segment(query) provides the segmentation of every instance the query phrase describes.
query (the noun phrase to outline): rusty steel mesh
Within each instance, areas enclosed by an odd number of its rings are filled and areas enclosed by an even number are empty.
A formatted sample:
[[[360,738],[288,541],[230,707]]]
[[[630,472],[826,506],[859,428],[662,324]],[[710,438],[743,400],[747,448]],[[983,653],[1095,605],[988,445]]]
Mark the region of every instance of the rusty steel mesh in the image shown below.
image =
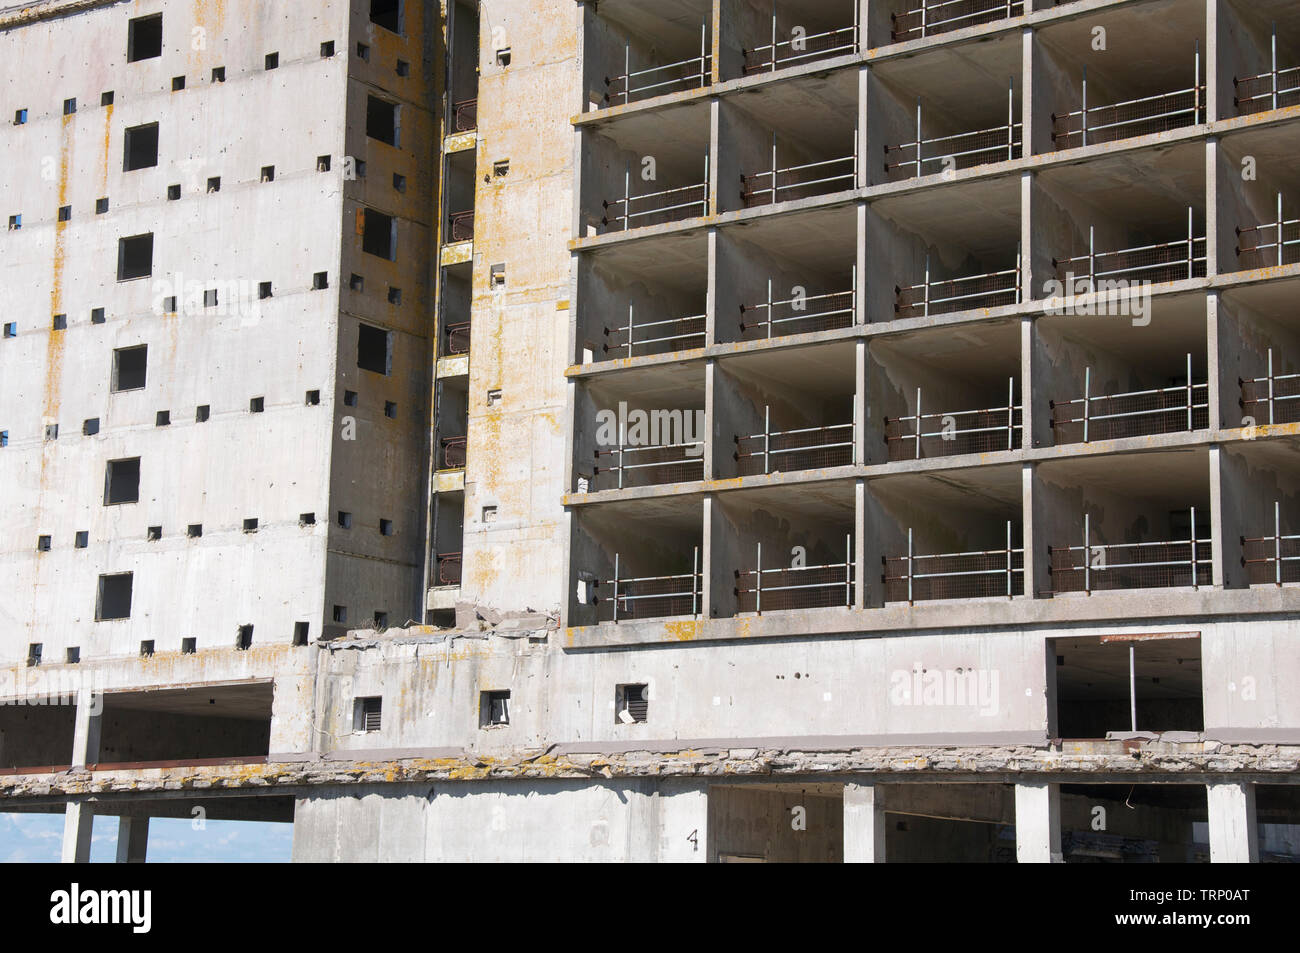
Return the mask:
[[[805,299],[804,310],[795,311],[795,302],[774,302],[770,310],[772,321],[771,336],[775,337],[816,331],[837,329],[852,326],[854,319],[854,293],[850,291]],[[748,340],[766,336],[768,324],[766,316],[769,309],[765,304],[741,306],[740,330],[744,339]]]
[[[630,449],[622,454],[623,487],[657,485],[696,481],[703,479],[703,455],[688,459],[680,446]],[[597,491],[619,487],[619,455],[616,450],[596,450],[596,458],[607,464],[594,467],[592,489]]]
[[[1238,229],[1238,261],[1241,271],[1278,266],[1279,228],[1277,222],[1247,228]],[[1300,263],[1300,220],[1281,223],[1280,236],[1282,247],[1282,265]]]
[[[1018,294],[1018,274],[1001,274],[932,282],[929,287],[928,315],[953,313],[975,309],[998,307],[1017,303]],[[896,292],[897,299],[895,309],[899,318],[923,317],[927,312],[924,288],[899,288]]]
[[[832,193],[854,188],[855,174],[852,155],[819,163],[812,168],[778,169],[775,174],[776,190],[772,188],[774,173],[770,170],[741,176],[742,190],[741,196],[747,208],[797,198],[803,198]]]
[[[1185,587],[1210,585],[1212,580],[1211,554],[1212,548],[1209,539],[1196,542],[1196,570],[1193,576],[1192,561],[1192,544],[1189,540],[1147,545],[1120,545],[1091,548],[1093,567],[1086,571],[1084,566],[1085,554],[1081,547],[1050,548],[1049,587],[1052,593],[1129,589]]]
[[[761,610],[766,611],[844,606],[852,604],[853,566],[836,566],[762,570]],[[736,591],[739,612],[758,612],[757,572],[753,570],[735,571]]]
[[[1186,387],[1175,387],[1152,393],[1090,398],[1088,437],[1090,441],[1115,439],[1203,429],[1208,427],[1208,406],[1193,407],[1190,429],[1188,425],[1188,392]],[[1064,403],[1052,402],[1052,428],[1058,445],[1082,442],[1084,438],[1084,425],[1082,419],[1084,401],[1078,400]],[[1192,387],[1192,403],[1197,404],[1207,399],[1208,387],[1202,384]]]
[[[450,225],[451,241],[455,242],[472,240],[474,236],[474,210],[451,214]]]
[[[1248,115],[1269,111],[1274,108],[1272,98],[1274,83],[1272,73],[1259,76],[1234,80],[1235,93],[1234,104],[1241,115]],[[1277,108],[1284,108],[1300,104],[1300,86],[1290,88],[1279,88],[1277,92]]]
[[[853,462],[853,424],[826,427],[795,433],[774,433],[767,436],[767,467],[764,454],[765,440],[762,435],[736,438],[737,449],[734,456],[738,463],[738,473],[742,476],[849,465]],[[827,446],[827,444],[847,444],[843,446]]]
[[[942,2],[925,2],[922,9],[891,15],[892,25],[891,36],[892,42],[901,42],[993,22],[1023,13],[1023,0],[1013,0],[1009,3],[1005,0],[942,0]]]
[[[1272,423],[1292,423],[1300,421],[1300,376],[1273,377]],[[1270,419],[1269,380],[1245,381],[1241,383],[1242,394],[1241,405],[1245,415],[1253,417],[1257,424],[1267,424]]]
[[[700,611],[702,604],[702,576],[691,573],[633,581],[618,580],[617,614],[618,620],[689,616]],[[613,621],[615,612],[614,582],[610,580],[596,583],[596,604],[598,621]],[[692,601],[692,589],[695,595],[694,605]]]
[[[1190,241],[1181,241],[1149,248],[1095,253],[1093,257],[1093,269],[1098,282],[1112,281],[1119,278],[1157,283],[1206,277],[1206,238],[1194,238]],[[1088,263],[1087,256],[1055,261],[1057,280],[1065,281],[1075,266]],[[1089,276],[1075,274],[1076,279]]]
[[[706,182],[644,196],[631,196],[627,202],[631,209],[624,209],[623,198],[602,202],[605,212],[601,224],[608,226],[615,223],[622,223],[626,215],[631,215],[627,223],[629,228],[661,224],[703,215],[707,211],[708,199],[708,186]],[[621,210],[612,216],[610,212],[615,209]]]
[[[919,556],[912,557],[912,601],[981,598],[1008,595],[1008,554],[1004,551],[989,553]],[[908,560],[906,556],[896,557],[882,557],[886,602],[908,601]],[[1023,595],[1023,552],[1011,551],[1010,596]]]
[[[1165,94],[1138,101],[1092,107],[1087,110],[1086,144],[1092,145],[1177,129],[1196,123],[1198,108],[1202,113],[1205,108],[1205,93],[1203,85],[1199,90],[1189,90]],[[1084,145],[1084,116],[1077,111],[1068,115],[1053,115],[1053,144],[1058,151]]]
[[[446,338],[445,355],[458,355],[468,353],[470,344],[470,323],[466,322],[446,326],[445,330]]]
[[[776,67],[789,63],[802,64],[849,53],[856,50],[855,30],[851,26],[806,37],[804,50],[793,50],[787,55],[776,54]],[[743,73],[747,75],[773,68],[773,51],[769,46],[757,49],[742,50],[744,60]]]
[[[928,458],[973,453],[985,453],[1020,448],[1022,444],[1022,408],[1015,408],[955,414],[959,429],[946,438],[940,434],[928,435],[921,438],[920,458]],[[897,418],[885,418],[885,437],[890,461],[916,459],[917,455],[914,421]],[[925,415],[931,426],[942,419],[942,415]],[[1011,429],[1008,434],[1008,417]]]
[[[442,585],[459,585],[461,581],[462,567],[462,553],[457,553],[437,554],[437,563],[438,579]]]
[[[654,78],[646,79],[642,86],[629,88],[629,76],[605,77],[606,90],[603,97],[605,105],[617,105],[625,101],[633,102],[646,98],[707,86],[711,83],[711,55],[706,55],[703,61],[697,56],[677,64],[668,65],[661,68],[650,67],[639,71]]]
[[[1243,555],[1242,562],[1251,585],[1276,583],[1279,579],[1277,556],[1280,550],[1281,561],[1280,581],[1284,583],[1300,582],[1300,537],[1265,537],[1256,539],[1247,538],[1242,540]]]
[[[603,347],[604,353],[619,356],[640,356],[703,347],[707,319],[703,316],[692,316],[645,326],[603,328],[607,340]],[[629,354],[628,339],[630,333],[632,340]]]
[[[443,469],[456,469],[463,468],[466,463],[466,436],[442,438]]]
[[[455,130],[461,132],[475,130],[477,126],[477,99],[472,99],[453,104]]]
[[[950,160],[952,168],[960,170],[995,162],[1022,158],[1022,143],[1016,139],[1009,147],[1007,126],[974,132],[942,139],[941,147],[932,141],[922,144],[923,152],[922,165],[932,164],[938,167],[931,171],[942,171]],[[918,170],[916,160],[916,144],[885,146],[886,159],[885,168],[888,173],[904,172],[897,179],[912,178],[924,173],[924,168]],[[942,154],[928,155],[926,146],[935,146]],[[889,162],[890,155],[898,155],[897,162]]]

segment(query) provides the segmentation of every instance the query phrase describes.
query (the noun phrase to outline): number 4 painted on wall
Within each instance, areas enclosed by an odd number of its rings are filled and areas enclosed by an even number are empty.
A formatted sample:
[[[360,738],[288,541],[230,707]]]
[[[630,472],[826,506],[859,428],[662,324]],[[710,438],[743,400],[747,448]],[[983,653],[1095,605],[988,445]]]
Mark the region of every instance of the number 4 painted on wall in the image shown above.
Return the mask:
[[[698,829],[691,832],[686,839],[694,845],[694,850],[698,852]]]

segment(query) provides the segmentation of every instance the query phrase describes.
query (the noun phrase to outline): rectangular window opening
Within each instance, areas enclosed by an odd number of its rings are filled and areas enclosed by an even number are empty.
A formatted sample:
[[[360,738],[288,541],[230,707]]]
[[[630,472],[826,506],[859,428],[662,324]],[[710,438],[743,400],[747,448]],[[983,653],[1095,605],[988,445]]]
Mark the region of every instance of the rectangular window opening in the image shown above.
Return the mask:
[[[381,212],[368,208],[358,210],[362,220],[362,250],[366,253],[390,261],[395,261],[396,231],[396,222],[394,218]]]
[[[109,461],[106,466],[104,506],[137,503],[139,499],[140,457]]]
[[[391,370],[391,333],[365,324],[360,324],[358,334],[357,365],[360,369],[388,376]]]
[[[480,728],[509,724],[509,708],[510,690],[497,690],[480,692]]]
[[[113,350],[114,356],[112,374],[112,393],[142,389],[146,386],[147,376],[148,350],[147,344]]]
[[[118,272],[117,281],[125,281],[148,277],[152,274],[152,261],[154,238],[152,233],[139,235],[119,239]]]
[[[158,166],[159,124],[155,122],[128,128],[124,132],[124,158],[123,171],[127,172]]]
[[[386,143],[395,147],[399,146],[399,105],[373,96],[367,96],[367,110],[366,133],[368,137]]]
[[[128,45],[127,58],[128,62],[137,62],[142,60],[160,57],[162,50],[162,14],[134,18],[128,22]]]
[[[617,722],[623,724],[636,724],[645,723],[648,719],[648,685],[644,683],[634,683],[616,685],[615,709]]]
[[[299,647],[308,645],[309,637],[309,623],[305,621],[299,621],[294,623],[293,641],[293,645]]]
[[[129,619],[131,615],[132,603],[133,573],[99,575],[96,614],[96,621],[107,621]]]
[[[362,697],[355,700],[354,715],[354,731],[361,732],[375,732],[381,730],[382,718],[382,697]]]
[[[236,642],[235,646],[237,650],[245,651],[251,648],[253,641],[253,636],[254,626],[250,624],[245,625],[241,625],[238,629]]]

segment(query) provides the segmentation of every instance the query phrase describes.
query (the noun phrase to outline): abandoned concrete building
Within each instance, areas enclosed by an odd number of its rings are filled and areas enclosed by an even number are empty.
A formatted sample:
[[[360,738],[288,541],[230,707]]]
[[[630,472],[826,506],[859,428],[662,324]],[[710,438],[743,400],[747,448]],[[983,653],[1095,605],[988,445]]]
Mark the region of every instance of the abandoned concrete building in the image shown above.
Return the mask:
[[[8,590],[0,606],[0,809],[63,814],[65,860],[87,860],[93,816],[118,817],[118,860],[144,860],[151,816],[292,822],[294,860],[1261,862],[1300,858],[1300,622],[1300,7],[1285,0],[321,0],[302,7],[263,0],[46,0],[0,10],[1,210],[0,555]]]

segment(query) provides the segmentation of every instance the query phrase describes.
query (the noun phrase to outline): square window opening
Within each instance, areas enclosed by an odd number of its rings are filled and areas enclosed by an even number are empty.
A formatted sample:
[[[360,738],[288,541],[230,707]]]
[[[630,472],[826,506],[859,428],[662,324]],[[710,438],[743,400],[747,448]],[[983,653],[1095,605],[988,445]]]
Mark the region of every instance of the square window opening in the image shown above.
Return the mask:
[[[158,166],[159,130],[158,122],[127,128],[124,135],[124,156],[123,171],[127,172]]]
[[[399,146],[399,105],[373,96],[367,96],[367,110],[366,133],[368,137],[386,143],[395,147]]]
[[[509,724],[509,710],[510,690],[495,690],[480,692],[480,717],[479,722],[481,728]]]
[[[382,697],[360,697],[355,700],[354,707],[354,732],[376,732],[381,730],[382,720]]]
[[[362,323],[358,332],[357,365],[360,369],[387,376],[391,369],[391,333]]]
[[[119,239],[118,272],[117,281],[125,281],[148,277],[152,274],[152,264],[154,237],[151,233]]]
[[[129,619],[131,615],[132,603],[133,573],[99,575],[96,612],[96,621],[107,621]]]
[[[146,386],[147,377],[148,345],[139,345],[131,347],[114,350],[112,381],[112,392],[118,392],[142,389]]]
[[[106,466],[104,506],[138,503],[139,497],[140,467],[140,457],[109,461]]]
[[[203,529],[202,524],[189,524],[187,527],[187,538],[201,538],[203,534]]]
[[[189,655],[196,654],[197,650],[197,639],[194,637],[187,637],[182,639],[181,652],[184,655]]]
[[[200,423],[208,421],[210,417],[210,405],[200,405],[196,407],[195,422]]]
[[[396,220],[390,216],[369,208],[359,210],[362,220],[362,252],[390,261],[395,261],[396,231]]]
[[[309,623],[305,621],[299,621],[294,624],[293,640],[292,644],[297,647],[308,646],[309,636]]]
[[[162,14],[135,18],[128,22],[128,45],[127,58],[128,62],[136,62],[161,56],[162,48]]]

